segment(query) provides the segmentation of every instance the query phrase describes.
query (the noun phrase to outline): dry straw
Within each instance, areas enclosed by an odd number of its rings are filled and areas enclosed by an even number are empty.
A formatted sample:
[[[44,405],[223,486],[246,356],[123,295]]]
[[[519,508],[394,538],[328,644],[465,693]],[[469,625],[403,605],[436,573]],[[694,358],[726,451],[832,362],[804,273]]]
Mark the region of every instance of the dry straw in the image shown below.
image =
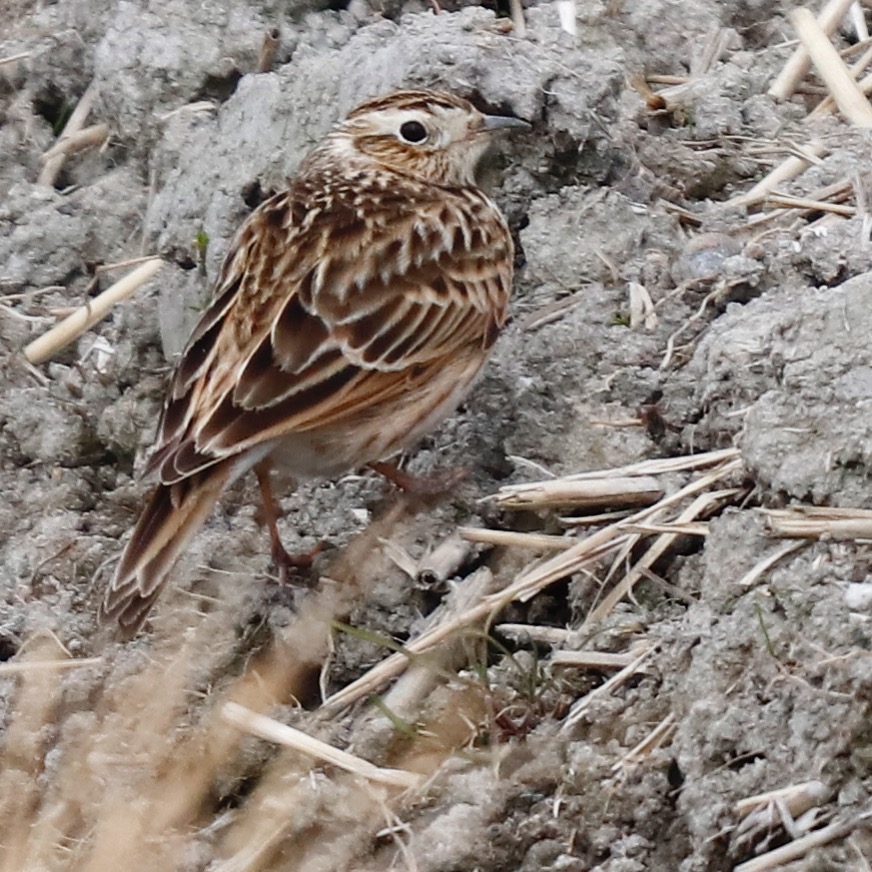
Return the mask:
[[[790,12],[790,18],[799,36],[818,72],[828,88],[835,103],[847,120],[859,127],[867,128],[872,126],[872,108],[825,32],[807,9],[800,7]]]
[[[30,364],[37,365],[46,361],[105,317],[116,303],[128,297],[154,276],[164,263],[159,257],[153,257],[143,262],[128,275],[116,282],[95,298],[77,309],[61,322],[25,347],[24,356]]]
[[[222,715],[228,722],[250,734],[298,751],[323,762],[337,767],[370,781],[403,788],[412,788],[420,785],[423,779],[417,774],[400,770],[380,768],[354,755],[321,741],[276,720],[254,712],[236,703],[228,702],[222,707]]]
[[[804,857],[814,848],[845,837],[868,822],[872,815],[872,811],[864,814],[853,816],[810,833],[758,857],[735,866],[732,872],[766,872],[781,868],[786,864]]]
[[[85,122],[98,96],[98,89],[96,83],[92,82],[83,94],[69,118],[55,146],[43,156],[44,164],[37,181],[41,185],[50,186],[54,184],[68,153],[91,144],[103,142],[109,133],[106,125],[97,125],[85,135],[83,130]]]

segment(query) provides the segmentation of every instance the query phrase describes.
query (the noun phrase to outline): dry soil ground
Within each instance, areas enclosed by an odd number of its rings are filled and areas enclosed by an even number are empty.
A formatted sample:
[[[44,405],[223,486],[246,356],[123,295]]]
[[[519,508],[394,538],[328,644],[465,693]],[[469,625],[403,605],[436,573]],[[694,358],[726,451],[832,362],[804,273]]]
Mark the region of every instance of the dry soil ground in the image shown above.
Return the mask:
[[[578,0],[575,36],[561,29],[556,3],[530,3],[513,27],[508,7],[447,6],[438,14],[417,0],[234,0],[195,4],[181,0],[10,0],[0,25],[0,648],[0,870],[593,870],[729,870],[783,844],[802,846],[780,869],[870,869],[872,842],[862,820],[872,807],[872,535],[864,515],[833,510],[872,508],[872,282],[869,136],[837,114],[814,111],[827,92],[812,72],[781,102],[766,93],[794,50],[789,3],[770,0]],[[336,119],[364,98],[402,86],[443,87],[532,122],[532,131],[502,144],[486,173],[519,241],[514,316],[483,379],[460,411],[407,459],[412,471],[461,464],[470,474],[450,499],[423,506],[398,495],[369,473],[308,485],[284,500],[283,533],[290,548],[330,540],[309,595],[275,585],[250,481],[233,489],[191,549],[141,637],[121,645],[95,626],[102,586],[148,487],[139,478],[170,365],[206,298],[233,229]],[[21,348],[130,268],[101,268],[147,254],[165,260],[157,277],[46,364],[27,365]],[[389,771],[358,772],[259,737],[248,712],[261,713]],[[47,171],[44,156],[85,97],[94,142]],[[743,195],[791,158],[796,172],[758,198]],[[847,24],[832,40],[853,64],[865,51]],[[738,804],[755,794],[809,783],[783,800]],[[777,525],[812,522],[810,538],[776,538]],[[273,63],[261,73],[265,35],[279,35]],[[511,489],[537,479],[562,493]]]

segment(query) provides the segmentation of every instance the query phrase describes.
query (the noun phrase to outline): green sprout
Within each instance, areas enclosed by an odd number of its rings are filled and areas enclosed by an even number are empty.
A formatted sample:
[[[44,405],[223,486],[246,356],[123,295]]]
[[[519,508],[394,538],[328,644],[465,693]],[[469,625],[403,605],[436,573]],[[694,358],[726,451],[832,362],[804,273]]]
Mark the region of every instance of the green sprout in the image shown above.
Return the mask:
[[[195,243],[197,251],[198,269],[201,276],[206,277],[206,259],[209,242],[208,234],[202,228],[196,232]]]

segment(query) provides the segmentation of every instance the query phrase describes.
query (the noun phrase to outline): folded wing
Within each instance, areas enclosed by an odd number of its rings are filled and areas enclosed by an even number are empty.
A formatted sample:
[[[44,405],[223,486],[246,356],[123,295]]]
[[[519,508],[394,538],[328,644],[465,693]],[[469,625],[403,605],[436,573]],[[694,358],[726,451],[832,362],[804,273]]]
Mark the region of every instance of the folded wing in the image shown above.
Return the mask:
[[[176,369],[149,466],[165,484],[177,482],[231,456],[283,435],[331,427],[372,408],[390,409],[410,388],[461,355],[477,354],[492,345],[505,320],[511,279],[512,244],[507,229],[493,204],[480,192],[447,192],[440,199],[381,196],[381,209],[373,210],[339,199],[300,208],[300,192],[293,189],[264,203],[243,226],[224,265],[215,298],[202,317]]]

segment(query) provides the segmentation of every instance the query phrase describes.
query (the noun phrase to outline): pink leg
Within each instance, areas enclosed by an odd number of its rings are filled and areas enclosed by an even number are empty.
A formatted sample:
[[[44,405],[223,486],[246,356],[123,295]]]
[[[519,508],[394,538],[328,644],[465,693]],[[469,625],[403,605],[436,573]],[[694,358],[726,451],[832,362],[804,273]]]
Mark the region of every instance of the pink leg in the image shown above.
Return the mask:
[[[271,556],[278,570],[281,582],[287,582],[295,570],[311,568],[315,558],[326,547],[326,543],[322,541],[308,551],[300,554],[290,554],[283,545],[277,527],[277,521],[283,514],[273,491],[270,476],[270,467],[266,461],[254,467],[261,494],[263,511],[271,542]]]

